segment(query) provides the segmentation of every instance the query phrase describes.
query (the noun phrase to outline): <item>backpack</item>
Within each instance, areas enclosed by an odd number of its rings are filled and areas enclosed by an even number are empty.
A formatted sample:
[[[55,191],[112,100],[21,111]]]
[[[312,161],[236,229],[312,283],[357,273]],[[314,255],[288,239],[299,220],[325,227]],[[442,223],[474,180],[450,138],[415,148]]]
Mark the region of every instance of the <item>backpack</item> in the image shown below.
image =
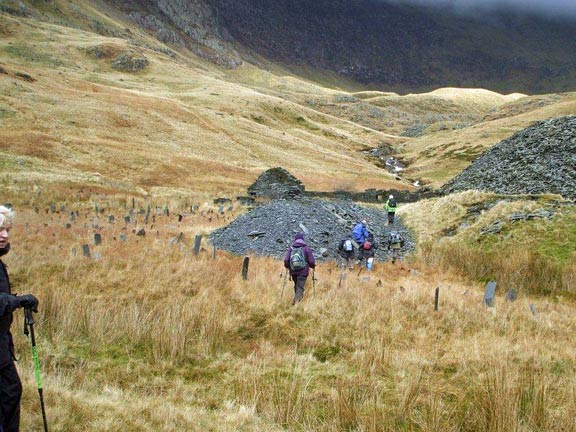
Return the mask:
[[[348,239],[344,241],[343,248],[344,251],[349,252],[353,251],[353,245],[351,240],[349,239]]]
[[[370,250],[372,245],[371,245],[370,241],[365,241],[363,245],[363,249],[366,250]]]
[[[388,206],[392,208],[395,208],[397,205],[396,200],[393,198],[388,200]]]
[[[297,271],[305,268],[307,264],[303,248],[299,247],[301,248],[296,248],[292,249],[290,256],[290,270]]]
[[[402,237],[397,233],[395,232],[390,234],[390,242],[394,244],[403,242],[402,241]]]

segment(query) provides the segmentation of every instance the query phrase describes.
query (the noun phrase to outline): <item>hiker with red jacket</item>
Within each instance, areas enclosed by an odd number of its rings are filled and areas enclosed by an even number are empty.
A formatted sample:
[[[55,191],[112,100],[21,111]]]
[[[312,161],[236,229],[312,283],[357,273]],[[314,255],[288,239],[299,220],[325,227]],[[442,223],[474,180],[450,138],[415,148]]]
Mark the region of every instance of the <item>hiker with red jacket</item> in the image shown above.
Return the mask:
[[[294,288],[295,296],[293,301],[293,305],[301,301],[303,297],[305,284],[308,276],[310,268],[314,269],[316,264],[313,252],[305,243],[303,233],[297,233],[291,246],[287,251],[284,260],[284,265],[286,269],[289,269],[291,279],[294,283]]]

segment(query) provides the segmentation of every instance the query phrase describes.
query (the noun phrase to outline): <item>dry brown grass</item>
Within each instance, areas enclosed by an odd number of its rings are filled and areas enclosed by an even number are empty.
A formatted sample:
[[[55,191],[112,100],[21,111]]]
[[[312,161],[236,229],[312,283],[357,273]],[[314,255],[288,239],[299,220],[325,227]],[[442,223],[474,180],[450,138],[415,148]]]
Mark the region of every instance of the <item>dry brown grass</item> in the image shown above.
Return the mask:
[[[418,237],[420,257],[429,264],[464,277],[479,281],[495,280],[506,290],[512,288],[519,291],[540,294],[574,295],[574,256],[568,256],[574,240],[567,232],[573,229],[574,212],[572,206],[556,207],[554,217],[549,220],[535,220],[531,222],[519,223],[509,222],[509,216],[513,214],[527,214],[543,209],[549,209],[562,202],[561,197],[553,195],[538,197],[514,196],[503,196],[475,191],[469,191],[401,206],[398,213]],[[483,230],[497,222],[503,223],[502,230],[498,235],[482,234]]]
[[[430,430],[502,431],[569,430],[576,408],[573,389],[572,303],[551,302],[524,294],[515,303],[505,302],[503,287],[499,286],[495,310],[481,306],[481,285],[464,282],[435,263],[425,266],[415,260],[398,264],[378,263],[374,271],[359,278],[351,272],[339,287],[340,271],[331,263],[319,265],[315,291],[309,282],[304,303],[295,308],[290,308],[291,288],[287,286],[281,299],[282,267],[278,260],[253,257],[247,283],[240,278],[241,258],[220,252],[214,262],[209,248],[196,257],[190,253],[193,235],[207,228],[205,217],[189,215],[180,226],[173,221],[186,202],[172,200],[172,217],[157,216],[155,229],[141,239],[130,233],[127,243],[111,239],[122,232],[123,223],[102,224],[103,245],[91,248],[103,254],[100,261],[81,257],[80,244],[91,243],[93,230],[82,225],[92,219],[94,202],[111,202],[101,219],[113,213],[119,221],[132,203],[125,197],[92,193],[85,202],[67,202],[68,208],[81,208],[81,218],[70,230],[62,227],[69,215],[21,208],[13,232],[13,251],[6,257],[16,291],[31,291],[42,299],[37,329],[51,430],[274,430],[365,431]],[[25,389],[23,425],[25,430],[40,426],[27,342],[13,325]],[[182,230],[185,234],[182,245],[167,246],[168,239]],[[440,312],[433,312],[434,288],[440,285]],[[537,316],[530,314],[528,303],[536,304]],[[136,198],[137,208],[146,206],[145,198]]]

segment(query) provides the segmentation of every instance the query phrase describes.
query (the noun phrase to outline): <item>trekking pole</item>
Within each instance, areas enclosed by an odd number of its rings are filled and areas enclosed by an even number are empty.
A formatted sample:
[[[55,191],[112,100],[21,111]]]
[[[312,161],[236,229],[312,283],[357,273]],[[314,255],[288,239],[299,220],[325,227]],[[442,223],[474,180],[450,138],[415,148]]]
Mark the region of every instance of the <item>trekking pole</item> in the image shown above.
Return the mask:
[[[48,428],[46,415],[43,394],[43,390],[42,381],[40,373],[40,366],[36,346],[34,327],[35,322],[33,318],[32,311],[30,308],[25,308],[24,312],[25,316],[24,334],[27,336],[30,335],[31,343],[31,347],[34,364],[35,371],[35,375],[39,396],[44,428],[44,432],[48,432]]]
[[[286,285],[288,272],[288,269],[285,269],[283,277],[282,285],[281,296],[281,300],[283,297],[283,293]],[[282,273],[281,276],[282,278]]]
[[[316,289],[315,287],[316,287],[315,269],[312,269],[312,273],[313,273],[312,277],[313,283],[313,296],[315,300]]]

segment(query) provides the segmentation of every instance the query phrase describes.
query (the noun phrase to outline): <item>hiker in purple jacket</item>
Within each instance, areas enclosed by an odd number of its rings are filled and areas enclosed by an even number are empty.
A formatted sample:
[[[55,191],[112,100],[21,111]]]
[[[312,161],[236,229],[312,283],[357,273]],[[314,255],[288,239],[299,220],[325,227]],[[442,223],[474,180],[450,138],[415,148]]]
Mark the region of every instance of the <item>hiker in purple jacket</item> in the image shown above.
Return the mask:
[[[301,301],[304,294],[304,288],[309,272],[309,268],[315,269],[315,259],[312,251],[305,243],[303,233],[297,233],[291,246],[287,251],[284,260],[284,265],[290,272],[290,277],[294,284],[294,288],[295,296],[293,301],[293,305]]]

